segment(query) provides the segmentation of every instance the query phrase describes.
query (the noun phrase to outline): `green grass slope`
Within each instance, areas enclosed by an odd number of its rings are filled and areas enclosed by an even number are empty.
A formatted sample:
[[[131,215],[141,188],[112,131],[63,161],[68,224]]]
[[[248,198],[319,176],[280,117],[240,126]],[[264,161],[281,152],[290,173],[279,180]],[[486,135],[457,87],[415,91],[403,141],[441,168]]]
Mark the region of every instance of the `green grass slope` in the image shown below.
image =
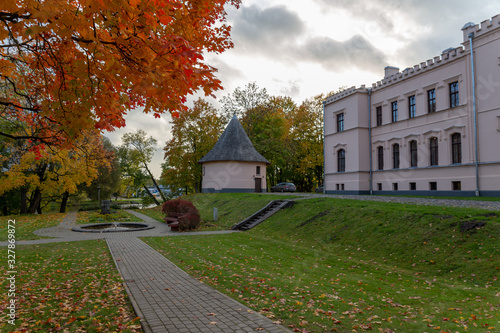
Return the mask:
[[[323,198],[296,200],[296,205],[283,210],[250,231],[227,235],[151,238],[146,241],[189,273],[264,315],[298,332],[353,331],[412,332],[496,332],[500,327],[500,288],[498,280],[500,261],[500,217],[499,213],[481,210],[422,206]],[[232,209],[235,221],[228,219],[227,225],[239,222],[239,214],[247,216],[253,213],[247,204],[248,198],[229,195],[199,195],[191,198],[203,214],[211,214],[211,207],[218,202]],[[482,225],[480,229],[460,230],[473,225]]]
[[[499,274],[500,264],[500,212],[495,212],[473,209],[422,206],[321,198],[320,199],[300,200],[292,207],[284,210],[263,223],[252,232],[266,237],[281,238],[296,241],[305,246],[313,246],[322,248],[326,251],[340,251],[365,259],[370,259],[394,264],[399,267],[415,269],[435,275],[462,279],[475,283],[490,283],[496,280]],[[463,229],[484,224],[481,228]]]

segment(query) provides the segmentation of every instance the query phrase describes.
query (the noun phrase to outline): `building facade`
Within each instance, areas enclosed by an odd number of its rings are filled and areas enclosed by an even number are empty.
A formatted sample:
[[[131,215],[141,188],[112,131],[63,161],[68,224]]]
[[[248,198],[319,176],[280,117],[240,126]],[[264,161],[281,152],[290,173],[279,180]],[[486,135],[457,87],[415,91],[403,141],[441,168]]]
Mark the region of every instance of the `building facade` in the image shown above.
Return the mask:
[[[394,67],[385,67],[385,78],[369,87],[351,88],[331,96],[324,103],[325,163],[325,192],[331,194],[358,194],[443,195],[462,196],[481,195],[500,196],[500,14],[478,25],[468,23],[462,28],[464,39],[461,47],[447,49],[439,56],[402,71]]]
[[[267,159],[257,152],[240,123],[236,116],[234,116],[217,142],[212,150],[199,161],[202,165],[203,174],[202,185],[202,193],[248,193],[253,192],[262,193],[267,191],[266,168],[270,163]]]

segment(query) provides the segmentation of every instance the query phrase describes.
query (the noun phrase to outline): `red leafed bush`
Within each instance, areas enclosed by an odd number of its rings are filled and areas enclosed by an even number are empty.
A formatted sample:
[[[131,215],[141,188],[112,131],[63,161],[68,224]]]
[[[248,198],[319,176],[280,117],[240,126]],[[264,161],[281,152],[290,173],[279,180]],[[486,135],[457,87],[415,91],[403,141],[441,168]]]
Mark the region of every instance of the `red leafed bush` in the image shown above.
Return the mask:
[[[192,212],[181,215],[178,220],[179,224],[179,230],[183,231],[184,230],[189,230],[196,229],[199,224],[200,220],[200,218],[199,214],[191,213]]]
[[[178,199],[166,201],[162,206],[162,211],[167,217],[171,217],[178,218],[180,230],[186,230],[195,229],[199,224],[200,220],[200,216],[199,212],[196,208],[191,202],[184,200]]]

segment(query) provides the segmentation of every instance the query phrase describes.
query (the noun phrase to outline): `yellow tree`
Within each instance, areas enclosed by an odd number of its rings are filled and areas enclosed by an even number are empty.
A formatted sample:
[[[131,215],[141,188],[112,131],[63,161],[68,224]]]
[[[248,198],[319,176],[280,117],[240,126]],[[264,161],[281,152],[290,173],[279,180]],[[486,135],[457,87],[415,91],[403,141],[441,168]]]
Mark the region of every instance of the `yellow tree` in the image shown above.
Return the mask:
[[[76,193],[79,185],[85,183],[88,187],[98,175],[98,167],[108,167],[113,157],[109,155],[107,150],[103,149],[101,137],[95,131],[86,133],[75,141],[72,148],[48,148],[42,151],[26,150],[27,146],[12,145],[10,149],[12,156],[2,156],[2,160],[11,159],[6,163],[2,163],[9,166],[0,175],[0,195],[14,189],[25,191],[24,199],[29,194],[29,206],[26,210],[27,213],[41,212],[42,197],[63,197],[63,207],[67,201],[68,195]]]

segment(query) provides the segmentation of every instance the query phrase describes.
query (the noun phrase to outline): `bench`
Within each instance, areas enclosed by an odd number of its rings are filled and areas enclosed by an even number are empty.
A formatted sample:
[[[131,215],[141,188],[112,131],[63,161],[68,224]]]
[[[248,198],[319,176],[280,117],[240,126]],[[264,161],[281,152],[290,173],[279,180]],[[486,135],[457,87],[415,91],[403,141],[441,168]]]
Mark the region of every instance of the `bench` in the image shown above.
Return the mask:
[[[174,217],[165,217],[164,220],[167,224],[170,224],[178,221],[178,218]]]
[[[166,222],[169,227],[170,225],[171,231],[178,231],[179,227],[179,222],[178,220],[183,214],[176,213],[178,214],[172,213],[172,216],[168,216],[164,218],[165,224]]]
[[[178,231],[179,227],[179,223],[178,221],[176,222],[170,223],[169,225],[171,229],[171,231]]]

